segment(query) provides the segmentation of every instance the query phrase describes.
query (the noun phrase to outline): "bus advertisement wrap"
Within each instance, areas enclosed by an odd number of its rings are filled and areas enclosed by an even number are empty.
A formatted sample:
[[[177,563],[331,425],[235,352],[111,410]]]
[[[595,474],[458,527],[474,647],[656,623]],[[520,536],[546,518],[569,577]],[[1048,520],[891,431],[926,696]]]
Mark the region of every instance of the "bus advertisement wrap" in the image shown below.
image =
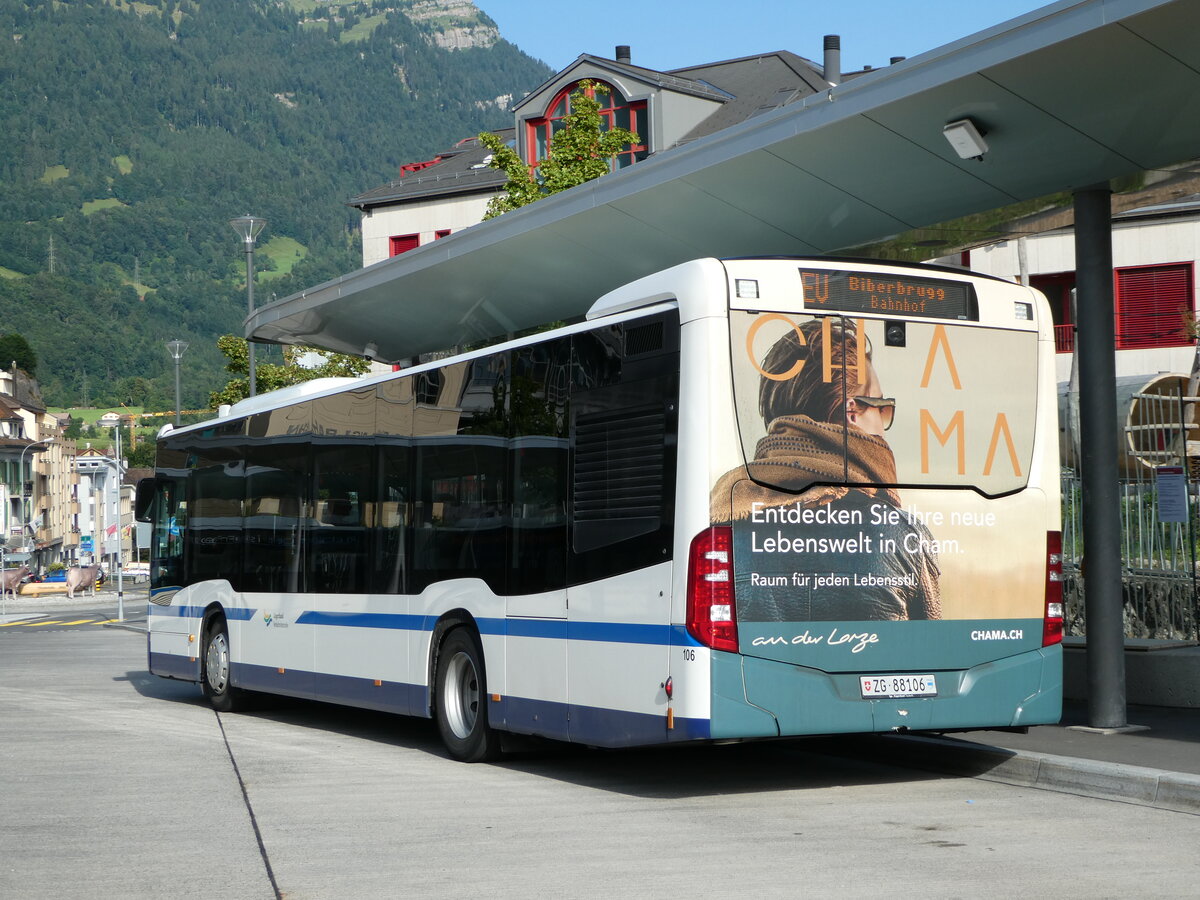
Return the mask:
[[[1033,459],[1038,337],[1033,330],[999,330],[975,325],[734,311],[730,312],[736,403],[746,466],[723,475],[712,492],[712,522],[732,525],[735,592],[743,652],[823,669],[870,671],[916,658],[935,658],[943,665],[967,666],[1037,647],[1041,644],[1045,497],[1025,490]],[[937,621],[937,628],[904,627],[911,620]]]

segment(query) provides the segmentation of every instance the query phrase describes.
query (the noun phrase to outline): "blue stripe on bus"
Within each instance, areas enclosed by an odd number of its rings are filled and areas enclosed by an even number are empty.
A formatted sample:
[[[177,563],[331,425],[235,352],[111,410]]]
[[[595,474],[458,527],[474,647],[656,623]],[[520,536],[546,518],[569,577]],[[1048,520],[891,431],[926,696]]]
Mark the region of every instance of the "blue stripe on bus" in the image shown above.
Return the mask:
[[[240,663],[231,665],[231,680],[238,687],[246,690],[291,696],[398,714],[429,717],[428,690],[426,686],[403,682],[379,680],[359,677],[310,672],[306,670]]]
[[[296,624],[407,630],[433,630],[425,625],[426,617],[418,615],[373,613],[329,612],[311,610],[301,613],[296,620]]]
[[[203,606],[170,606],[164,607],[151,604],[148,608],[149,615],[171,618],[202,618],[207,607]],[[232,621],[247,621],[253,618],[257,612],[257,608],[247,608],[225,607],[222,611],[226,619]]]
[[[669,645],[674,643],[672,627],[668,625],[548,620],[509,618],[505,619],[478,619],[477,623],[481,633],[522,637],[562,639],[584,641],[653,645]]]
[[[529,638],[676,646],[701,646],[682,625],[594,622],[516,618],[480,618],[475,621],[481,634]],[[413,631],[432,631],[438,620],[432,616],[404,614],[346,612],[306,610],[294,622],[300,625],[386,629]],[[150,614],[165,617],[198,618],[203,616],[205,608],[200,606],[176,606],[162,607],[150,605]],[[248,621],[255,616],[257,609],[228,607],[223,611],[229,621]]]
[[[700,646],[683,626],[625,623],[585,622],[516,618],[478,618],[476,623],[480,633],[486,635],[653,645]],[[322,626],[374,628],[418,631],[432,631],[437,621],[436,617],[406,614],[329,612],[309,610],[298,616],[295,623]]]

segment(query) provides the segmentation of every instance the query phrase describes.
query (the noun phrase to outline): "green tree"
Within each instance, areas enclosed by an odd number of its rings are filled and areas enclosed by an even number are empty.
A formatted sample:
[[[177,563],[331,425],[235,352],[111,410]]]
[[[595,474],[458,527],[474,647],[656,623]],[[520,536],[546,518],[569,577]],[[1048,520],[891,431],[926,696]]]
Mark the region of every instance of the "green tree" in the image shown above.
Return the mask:
[[[123,455],[131,468],[154,468],[156,460],[156,446],[154,440],[144,440],[132,447],[127,445],[123,447]]]
[[[553,135],[548,157],[535,167],[527,165],[513,149],[495,134],[484,132],[478,135],[478,140],[492,152],[490,166],[506,173],[508,177],[503,193],[492,198],[484,218],[490,219],[550,195],[587,182],[611,171],[613,158],[628,144],[641,142],[637,134],[621,127],[605,128],[606,123],[599,113],[600,105],[593,94],[608,92],[604,85],[584,79],[570,97],[570,113],[562,119],[563,127]]]
[[[36,376],[38,357],[23,335],[15,333],[0,335],[0,367],[7,368],[13,363],[19,368],[31,376]]]
[[[256,393],[262,393],[324,377],[352,377],[364,374],[371,368],[367,359],[301,346],[283,348],[284,364],[256,363],[255,373]],[[223,404],[232,404],[249,396],[249,361],[248,346],[245,339],[228,334],[218,338],[217,347],[227,360],[225,370],[235,376],[221,390],[210,393],[210,403],[213,409]],[[300,365],[300,359],[310,353],[316,354],[323,362],[311,367]]]

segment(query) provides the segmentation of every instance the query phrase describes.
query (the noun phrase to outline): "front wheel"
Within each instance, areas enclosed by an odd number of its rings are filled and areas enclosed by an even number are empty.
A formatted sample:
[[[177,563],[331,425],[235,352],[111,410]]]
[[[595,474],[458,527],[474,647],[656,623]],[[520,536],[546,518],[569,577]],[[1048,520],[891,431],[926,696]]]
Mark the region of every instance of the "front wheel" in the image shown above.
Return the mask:
[[[486,702],[486,684],[482,650],[477,637],[468,628],[459,627],[449,633],[442,645],[438,660],[436,684],[436,718],[442,741],[453,758],[466,762],[481,762],[496,759],[500,752],[499,734],[489,726]]]
[[[221,615],[209,620],[204,632],[204,650],[201,683],[203,691],[213,708],[220,712],[233,712],[247,707],[247,692],[232,686],[231,681],[230,645],[227,623]]]

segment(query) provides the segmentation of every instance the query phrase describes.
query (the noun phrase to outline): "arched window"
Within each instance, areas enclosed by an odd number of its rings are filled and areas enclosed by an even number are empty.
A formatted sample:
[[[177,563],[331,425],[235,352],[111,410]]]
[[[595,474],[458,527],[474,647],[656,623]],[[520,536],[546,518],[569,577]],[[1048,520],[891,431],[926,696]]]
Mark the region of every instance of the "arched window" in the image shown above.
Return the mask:
[[[597,82],[608,88],[608,93],[587,89],[587,94],[597,99],[601,104],[600,113],[603,128],[621,127],[636,133],[642,143],[625,146],[615,159],[615,168],[621,168],[643,159],[648,155],[648,125],[645,100],[629,102],[620,91],[608,83]],[[545,116],[527,121],[527,143],[530,164],[535,165],[547,157],[553,136],[563,127],[563,119],[570,113],[570,95],[579,90],[579,81],[563,89],[550,104]]]

